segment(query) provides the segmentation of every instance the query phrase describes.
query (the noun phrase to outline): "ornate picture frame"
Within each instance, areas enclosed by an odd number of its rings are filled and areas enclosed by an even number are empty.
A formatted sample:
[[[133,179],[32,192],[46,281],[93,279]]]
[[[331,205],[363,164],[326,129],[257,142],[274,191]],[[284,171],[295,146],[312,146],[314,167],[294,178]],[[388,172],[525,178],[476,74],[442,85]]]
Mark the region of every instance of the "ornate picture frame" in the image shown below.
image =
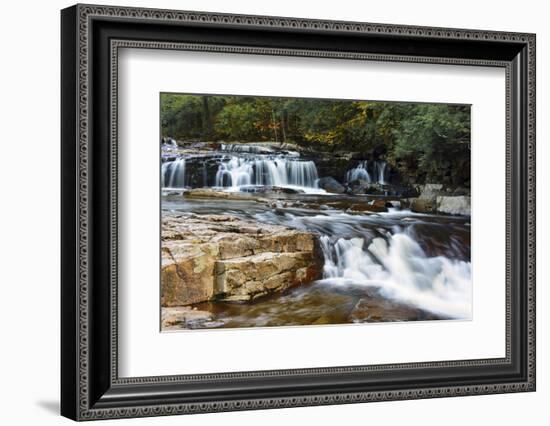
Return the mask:
[[[62,89],[62,154],[62,267],[61,300],[62,339],[61,414],[75,420],[85,420],[241,410],[530,391],[535,391],[535,34],[267,17],[89,5],[76,5],[61,11]],[[378,61],[485,66],[503,68],[506,74],[506,230],[506,356],[501,358],[376,365],[330,366],[317,368],[142,377],[119,377],[117,295],[118,228],[117,213],[119,194],[117,167],[118,49],[126,48],[180,50]]]

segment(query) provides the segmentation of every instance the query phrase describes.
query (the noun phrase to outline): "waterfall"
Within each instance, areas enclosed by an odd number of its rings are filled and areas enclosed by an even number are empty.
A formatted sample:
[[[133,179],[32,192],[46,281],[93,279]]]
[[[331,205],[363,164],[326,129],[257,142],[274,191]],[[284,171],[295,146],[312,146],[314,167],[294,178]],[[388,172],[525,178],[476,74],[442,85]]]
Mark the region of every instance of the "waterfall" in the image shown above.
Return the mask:
[[[210,162],[217,163],[217,170],[215,176],[210,175],[204,156],[193,156],[177,157],[174,161],[170,158],[162,163],[161,170],[161,180],[163,188],[183,188],[187,186],[194,187],[201,186],[205,187],[209,184],[215,187],[222,187],[237,191],[240,187],[249,185],[262,186],[296,187],[305,191],[323,191],[317,188],[318,172],[314,162],[299,160],[293,157],[289,159],[280,156],[248,155],[241,155],[227,156],[213,155],[208,157]]]
[[[185,158],[180,158],[176,160],[164,162],[161,167],[162,187],[167,188],[183,188],[186,183],[186,162]]]
[[[385,177],[385,172],[387,163],[384,161],[378,161],[374,163],[377,171],[378,179],[378,183],[382,184],[386,184]]]
[[[374,181],[380,184],[387,184],[386,177],[386,173],[387,163],[384,161],[373,161],[370,174],[368,170],[369,168],[369,162],[366,160],[360,162],[356,167],[348,170],[346,174],[346,182],[350,183],[357,180],[362,180],[370,183]]]
[[[316,187],[316,182],[318,178],[318,174],[316,166],[313,161],[287,161],[286,166],[288,177],[288,184],[306,187]]]
[[[368,161],[361,161],[357,167],[349,170],[346,174],[346,182],[352,182],[356,180],[363,180],[369,183],[371,182],[371,178],[367,170]]]
[[[365,248],[365,238],[357,237],[348,239],[340,238],[333,242],[328,235],[321,236],[321,245],[324,256],[324,279],[336,282],[348,282],[379,287],[386,297],[412,304],[427,310],[456,318],[466,319],[471,318],[471,301],[472,297],[471,278],[471,263],[442,257],[428,257],[417,242],[410,236],[405,233],[398,233],[389,236],[388,240],[379,237],[372,239],[369,245]]]
[[[318,175],[314,161],[306,161],[288,160],[282,157],[272,158],[246,158],[233,156],[229,159],[221,162],[217,171],[215,181],[215,185],[221,187],[231,187],[235,188],[246,185],[271,186],[294,186],[315,188]]]
[[[229,161],[220,163],[219,168],[216,174],[215,182],[215,186],[222,187],[237,187],[251,184],[253,175],[253,166],[246,158],[232,157]]]

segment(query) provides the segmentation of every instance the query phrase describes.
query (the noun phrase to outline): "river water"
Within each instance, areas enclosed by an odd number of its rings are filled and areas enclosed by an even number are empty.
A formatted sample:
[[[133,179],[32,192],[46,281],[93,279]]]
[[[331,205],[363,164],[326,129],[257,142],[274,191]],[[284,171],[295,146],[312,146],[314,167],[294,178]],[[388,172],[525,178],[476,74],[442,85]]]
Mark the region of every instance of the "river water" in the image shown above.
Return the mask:
[[[250,146],[228,145],[219,150],[199,156],[183,153],[163,163],[162,170],[163,195],[162,200],[162,215],[190,212],[198,214],[228,214],[267,223],[315,232],[319,235],[324,259],[323,278],[311,284],[295,288],[282,295],[275,295],[247,304],[217,302],[197,304],[196,309],[212,312],[212,320],[187,325],[187,327],[245,327],[441,319],[471,319],[472,291],[470,254],[470,217],[419,214],[393,208],[383,213],[350,213],[349,206],[358,201],[375,198],[367,195],[340,195],[330,194],[317,187],[319,176],[314,161],[302,159],[294,152],[274,153]],[[287,188],[298,193],[277,194],[272,204],[243,200],[207,199],[191,199],[182,197],[179,189],[190,186],[207,186],[235,192],[250,192],[269,186]],[[385,183],[385,163],[364,161],[346,172],[346,177]]]

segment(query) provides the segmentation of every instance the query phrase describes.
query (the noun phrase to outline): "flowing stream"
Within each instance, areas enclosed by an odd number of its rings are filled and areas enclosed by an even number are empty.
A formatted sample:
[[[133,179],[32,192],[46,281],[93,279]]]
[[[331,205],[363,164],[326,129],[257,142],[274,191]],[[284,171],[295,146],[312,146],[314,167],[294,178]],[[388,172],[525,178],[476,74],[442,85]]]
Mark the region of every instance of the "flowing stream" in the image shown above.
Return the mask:
[[[347,207],[362,196],[328,194],[317,186],[319,175],[315,162],[302,159],[294,153],[286,154],[267,152],[262,148],[226,146],[197,160],[184,155],[162,165],[162,183],[165,190],[162,206],[163,214],[183,212],[229,214],[266,223],[277,224],[314,232],[318,235],[324,259],[323,278],[310,285],[296,288],[282,295],[271,296],[248,305],[225,303],[203,303],[196,307],[215,313],[216,320],[207,327],[244,327],[270,325],[320,324],[371,321],[391,321],[437,319],[471,319],[472,293],[470,250],[470,220],[466,217],[416,214],[406,210],[390,209],[388,213],[351,214]],[[275,200],[276,208],[246,200],[190,200],[168,190],[188,186],[193,179],[187,166],[191,162],[210,166],[195,167],[196,180],[227,191],[245,191],[250,187],[275,186],[297,190]],[[386,182],[386,163],[364,161],[346,172],[346,181],[359,180],[382,183]],[[369,306],[369,316],[361,316],[361,305]]]

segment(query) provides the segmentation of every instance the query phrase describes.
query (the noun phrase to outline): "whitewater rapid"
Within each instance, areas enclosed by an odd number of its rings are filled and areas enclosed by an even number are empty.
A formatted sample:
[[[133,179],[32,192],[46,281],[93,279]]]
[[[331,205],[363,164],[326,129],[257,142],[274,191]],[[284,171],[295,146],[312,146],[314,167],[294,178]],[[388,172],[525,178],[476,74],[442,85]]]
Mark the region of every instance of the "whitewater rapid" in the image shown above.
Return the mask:
[[[423,250],[410,226],[398,226],[404,215],[420,220],[427,215],[413,214],[409,211],[363,216],[337,212],[313,215],[298,215],[290,213],[279,215],[268,212],[254,215],[259,220],[286,225],[293,228],[314,231],[319,234],[324,259],[323,280],[327,284],[341,286],[370,286],[378,288],[383,296],[401,302],[453,319],[472,319],[472,271],[470,262],[459,258],[460,252],[449,256],[430,256]]]
[[[442,256],[428,257],[417,242],[405,233],[389,235],[387,240],[375,237],[368,245],[363,238],[339,239],[332,244],[328,236],[321,236],[322,247],[325,259],[324,270],[324,279],[335,284],[347,284],[373,286],[378,287],[385,297],[407,303],[435,313],[459,319],[470,319],[472,302],[471,271],[471,263],[458,260],[451,260]]]

